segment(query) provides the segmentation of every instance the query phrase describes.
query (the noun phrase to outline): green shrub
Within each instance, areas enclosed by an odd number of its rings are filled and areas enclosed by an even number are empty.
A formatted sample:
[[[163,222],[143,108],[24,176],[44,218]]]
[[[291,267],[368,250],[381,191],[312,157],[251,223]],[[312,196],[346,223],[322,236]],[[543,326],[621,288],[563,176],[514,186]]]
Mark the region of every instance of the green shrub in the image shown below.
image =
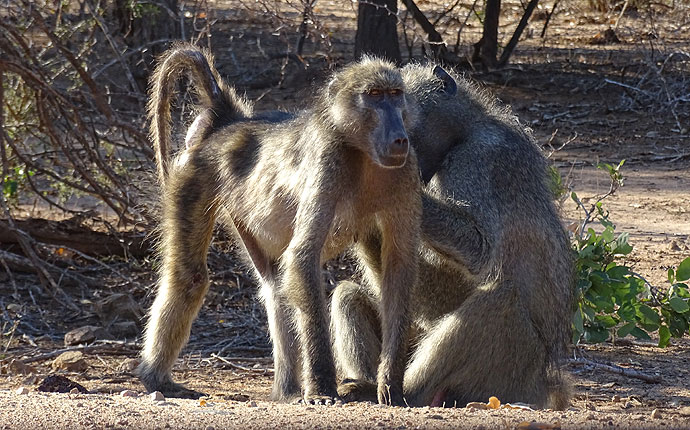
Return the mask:
[[[575,287],[576,303],[572,320],[574,345],[580,342],[593,343],[603,342],[612,337],[623,337],[631,335],[639,339],[650,339],[650,334],[658,331],[660,348],[667,346],[671,337],[681,337],[688,332],[690,324],[690,308],[687,303],[690,296],[687,282],[690,278],[690,257],[683,260],[676,269],[668,269],[669,289],[664,292],[654,287],[629,267],[620,263],[620,259],[634,250],[625,232],[617,234],[614,223],[609,219],[609,212],[605,210],[602,201],[622,185],[623,178],[620,172],[623,161],[617,166],[602,164],[597,167],[607,170],[611,178],[612,186],[608,193],[598,198],[589,210],[573,191],[571,197],[584,213],[585,217],[573,242],[576,259],[577,282]],[[604,230],[598,233],[589,225],[597,220]]]

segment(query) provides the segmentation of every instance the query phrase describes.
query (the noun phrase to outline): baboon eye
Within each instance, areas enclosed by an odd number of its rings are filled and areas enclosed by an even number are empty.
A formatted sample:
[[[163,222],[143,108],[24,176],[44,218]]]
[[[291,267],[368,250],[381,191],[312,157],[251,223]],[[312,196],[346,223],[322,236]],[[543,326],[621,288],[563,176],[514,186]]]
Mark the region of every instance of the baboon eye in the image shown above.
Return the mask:
[[[403,94],[403,90],[401,89],[392,89],[388,91],[391,96],[399,96]]]
[[[373,88],[375,89],[370,89],[366,91],[366,93],[368,96],[375,97],[379,97],[383,96],[383,91],[380,89]]]

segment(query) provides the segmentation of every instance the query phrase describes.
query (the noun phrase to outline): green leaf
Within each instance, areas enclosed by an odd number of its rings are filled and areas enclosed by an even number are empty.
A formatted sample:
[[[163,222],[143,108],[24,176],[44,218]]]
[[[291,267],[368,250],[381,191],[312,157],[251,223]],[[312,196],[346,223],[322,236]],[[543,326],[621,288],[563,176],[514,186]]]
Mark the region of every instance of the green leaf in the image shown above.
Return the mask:
[[[617,330],[617,333],[618,337],[624,337],[630,334],[633,329],[635,328],[635,322],[631,322],[624,325]]]
[[[638,339],[651,340],[651,338],[648,333],[638,327],[635,327],[631,332],[632,335]]]
[[[668,346],[670,340],[671,334],[669,328],[665,325],[661,325],[659,329],[659,341],[658,346],[663,348],[664,347]]]
[[[604,342],[608,339],[610,335],[608,330],[602,327],[588,327],[584,334],[584,338],[585,342],[590,343],[600,343]]]
[[[675,272],[673,268],[669,268],[667,273],[668,275],[668,282],[672,284],[675,282]]]
[[[682,313],[687,312],[690,308],[687,302],[681,298],[679,297],[672,297],[669,301],[669,303],[673,310],[678,313]]]
[[[676,270],[675,276],[677,281],[682,282],[690,280],[690,257],[687,257],[681,262]]]
[[[624,321],[633,322],[635,321],[636,312],[632,305],[628,303],[621,305],[621,306],[617,311],[617,313]]]
[[[617,325],[619,321],[613,317],[609,315],[597,315],[595,319],[598,322],[602,324],[607,328],[611,328],[616,326]]]
[[[576,331],[580,334],[584,332],[583,317],[582,312],[579,308],[575,313],[573,317],[573,324]]]
[[[640,305],[639,310],[642,315],[650,322],[654,324],[658,327],[661,321],[658,312],[648,306],[643,304],[644,305]]]

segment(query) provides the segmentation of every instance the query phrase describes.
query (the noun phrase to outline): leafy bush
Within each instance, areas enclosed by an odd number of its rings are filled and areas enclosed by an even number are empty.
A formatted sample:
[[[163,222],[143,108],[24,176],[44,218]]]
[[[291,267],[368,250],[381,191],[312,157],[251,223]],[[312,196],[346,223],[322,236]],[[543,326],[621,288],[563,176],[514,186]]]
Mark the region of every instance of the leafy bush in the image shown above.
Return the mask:
[[[602,164],[597,167],[608,170],[612,183],[610,191],[598,198],[589,210],[574,192],[570,195],[586,216],[572,245],[576,254],[576,305],[573,317],[573,342],[600,343],[611,337],[623,337],[631,335],[639,339],[650,339],[650,333],[658,331],[660,347],[668,346],[671,337],[681,337],[688,332],[690,324],[690,308],[687,303],[690,296],[687,282],[690,278],[690,257],[683,260],[676,269],[668,269],[669,288],[665,293],[652,286],[641,276],[625,265],[619,263],[620,258],[629,254],[634,249],[628,242],[628,233],[615,234],[615,225],[609,218],[609,212],[604,209],[602,201],[614,192],[624,181],[620,173],[623,161],[616,166]],[[596,220],[604,227],[599,234],[589,225]]]

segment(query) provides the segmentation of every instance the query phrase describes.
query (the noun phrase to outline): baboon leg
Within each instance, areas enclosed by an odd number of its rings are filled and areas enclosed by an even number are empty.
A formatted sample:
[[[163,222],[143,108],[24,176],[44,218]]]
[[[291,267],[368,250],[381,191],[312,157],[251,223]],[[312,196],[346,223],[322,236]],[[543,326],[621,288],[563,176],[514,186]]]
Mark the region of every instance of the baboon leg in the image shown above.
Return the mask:
[[[405,395],[410,405],[419,406],[432,404],[463,407],[470,401],[487,401],[490,396],[496,396],[503,402],[524,402],[543,407],[547,399],[546,351],[529,317],[529,313],[521,299],[521,295],[511,281],[503,281],[481,287],[455,311],[444,316],[419,342],[405,374]]]
[[[298,349],[294,327],[294,316],[279,293],[277,281],[277,268],[275,263],[268,258],[260,247],[251,233],[244,227],[241,222],[233,222],[241,242],[256,271],[261,283],[260,294],[266,308],[270,335],[273,347],[274,371],[274,382],[270,400],[286,402],[298,401],[301,397],[298,368]]]
[[[376,381],[381,345],[380,321],[378,315],[378,299],[364,287],[349,281],[343,281],[337,287],[333,293],[331,301],[331,326],[336,363],[341,381],[338,387],[338,393],[344,401],[377,401],[377,390]]]
[[[292,402],[300,400],[301,396],[299,377],[298,356],[298,346],[293,321],[294,317],[278,293],[274,279],[268,280],[262,280],[261,295],[267,311],[269,330],[273,348],[274,370],[274,379],[271,400],[286,402]]]
[[[179,169],[163,187],[163,215],[161,245],[162,263],[156,297],[151,308],[146,330],[141,364],[137,372],[148,391],[159,391],[170,397],[198,397],[202,394],[172,382],[171,368],[188,339],[192,323],[200,308],[209,285],[206,259],[215,220],[215,210],[210,192],[213,188],[196,177],[194,167]]]

